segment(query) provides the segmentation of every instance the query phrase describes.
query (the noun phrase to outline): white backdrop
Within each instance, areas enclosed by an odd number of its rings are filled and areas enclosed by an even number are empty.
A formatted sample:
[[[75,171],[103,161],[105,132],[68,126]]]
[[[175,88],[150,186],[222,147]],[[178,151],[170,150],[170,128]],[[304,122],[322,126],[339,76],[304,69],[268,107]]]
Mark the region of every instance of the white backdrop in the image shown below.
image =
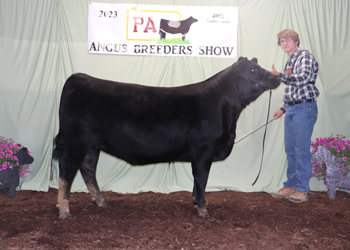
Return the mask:
[[[232,64],[238,59],[156,56],[132,56],[91,54],[87,53],[88,0],[1,0],[0,5],[0,105],[1,109],[0,124],[0,134],[5,137],[9,137],[29,148],[35,160],[31,167],[32,172],[20,185],[20,189],[43,191],[47,191],[49,187],[57,187],[57,162],[53,162],[53,181],[49,180],[51,163],[52,141],[58,130],[58,109],[61,90],[67,77],[76,72],[83,72],[97,77],[119,81],[166,87],[184,85],[204,80]],[[286,28],[292,28],[300,33],[301,47],[312,52],[319,62],[319,75],[316,84],[322,94],[318,99],[319,115],[313,135],[313,139],[339,133],[350,138],[350,116],[349,93],[350,73],[348,64],[350,60],[350,37],[349,0],[332,1],[324,0],[270,0],[266,1],[252,0],[200,0],[183,1],[157,0],[132,1],[105,0],[94,2],[158,5],[205,6],[239,6],[237,55],[250,58],[257,57],[261,66],[270,69],[273,63],[280,72],[288,57],[277,44],[277,33]],[[225,161],[213,164],[208,184],[207,191],[213,191],[227,189],[247,192],[258,191],[274,191],[281,187],[285,179],[286,157],[284,152],[283,119],[271,123],[268,128],[265,146],[264,162],[260,178],[256,184],[251,186],[259,171],[262,149],[263,129],[257,132],[235,145],[231,155]],[[110,190],[118,192],[137,192],[144,191],[167,192],[192,189],[191,167],[187,163],[163,164],[139,167],[133,167],[113,157],[102,153],[98,167],[98,181],[102,190]],[[268,104],[267,92],[243,111],[237,125],[237,139],[248,133],[265,122]],[[271,114],[278,109],[281,103],[284,86],[282,85],[272,92]],[[79,172],[73,184],[73,191],[87,191]],[[312,179],[311,190],[324,190],[323,184]]]

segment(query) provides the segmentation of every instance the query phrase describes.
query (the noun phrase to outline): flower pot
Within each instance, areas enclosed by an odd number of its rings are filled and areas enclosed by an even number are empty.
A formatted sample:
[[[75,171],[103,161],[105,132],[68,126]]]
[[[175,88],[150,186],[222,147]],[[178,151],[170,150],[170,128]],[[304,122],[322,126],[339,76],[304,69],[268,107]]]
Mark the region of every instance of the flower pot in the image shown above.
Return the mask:
[[[311,160],[317,162],[322,162],[326,164],[327,169],[325,179],[328,189],[328,194],[330,198],[336,198],[336,188],[342,188],[349,189],[350,187],[350,174],[348,174],[346,178],[343,177],[341,172],[339,168],[335,166],[343,160],[341,159],[336,157],[327,149],[323,146],[320,145],[317,152],[313,154]]]
[[[0,171],[0,189],[5,189],[5,191],[8,191],[10,199],[15,198],[16,193],[16,189],[19,184],[19,168],[18,166],[14,166],[13,169],[9,168],[8,168],[5,170]]]

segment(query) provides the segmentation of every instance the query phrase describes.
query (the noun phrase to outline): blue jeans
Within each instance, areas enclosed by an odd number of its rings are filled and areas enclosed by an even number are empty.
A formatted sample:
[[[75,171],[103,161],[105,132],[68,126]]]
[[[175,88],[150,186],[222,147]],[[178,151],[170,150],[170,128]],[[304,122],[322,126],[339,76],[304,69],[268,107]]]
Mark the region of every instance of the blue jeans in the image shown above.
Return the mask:
[[[311,138],[318,111],[316,102],[311,102],[309,103],[305,103],[293,105],[288,105],[285,115],[285,149],[287,156],[288,163],[287,174],[287,181],[284,183],[284,187],[289,188],[296,187],[296,190],[302,192],[307,193],[310,191],[309,184],[312,172],[310,147],[311,145]]]

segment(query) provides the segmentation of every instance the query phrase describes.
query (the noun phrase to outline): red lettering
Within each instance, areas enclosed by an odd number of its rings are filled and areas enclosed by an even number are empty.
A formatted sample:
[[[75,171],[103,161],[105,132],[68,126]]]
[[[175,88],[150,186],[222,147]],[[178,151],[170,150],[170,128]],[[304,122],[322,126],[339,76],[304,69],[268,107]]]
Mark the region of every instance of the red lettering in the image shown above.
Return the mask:
[[[144,33],[148,33],[148,30],[152,30],[153,33],[156,33],[157,32],[154,24],[153,19],[152,17],[148,17],[148,21],[146,27],[144,31]]]
[[[141,17],[133,17],[134,19],[134,28],[133,32],[135,32],[136,34],[137,30],[137,25],[142,25],[143,23],[143,18]]]

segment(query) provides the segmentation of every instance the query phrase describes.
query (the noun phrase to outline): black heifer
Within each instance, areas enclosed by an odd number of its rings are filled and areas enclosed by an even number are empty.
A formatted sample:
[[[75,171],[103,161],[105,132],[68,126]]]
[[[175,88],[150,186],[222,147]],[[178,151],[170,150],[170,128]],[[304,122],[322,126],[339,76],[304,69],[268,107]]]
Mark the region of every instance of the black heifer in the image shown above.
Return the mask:
[[[167,33],[175,34],[180,33],[182,34],[182,40],[185,40],[185,36],[188,32],[190,28],[193,23],[199,21],[191,16],[185,20],[181,21],[174,21],[162,19],[161,18],[159,32],[160,36],[160,40],[165,39]]]
[[[100,151],[104,151],[133,165],[142,165],[165,162],[191,162],[194,181],[193,196],[198,208],[199,215],[208,216],[205,201],[205,189],[212,162],[224,160],[228,157],[234,144],[235,138],[236,123],[242,110],[266,90],[276,88],[280,83],[279,78],[259,66],[256,58],[249,60],[245,58],[239,58],[238,62],[213,76],[205,81],[180,87],[154,87],[110,81],[99,79],[83,74],[74,74],[68,78],[63,89],[59,111],[60,129],[55,141],[56,145],[54,156],[59,159],[59,175],[58,206],[60,219],[70,217],[69,206],[69,200],[71,187],[74,177],[79,169],[93,199],[99,207],[107,206],[101,195],[95,174]]]

